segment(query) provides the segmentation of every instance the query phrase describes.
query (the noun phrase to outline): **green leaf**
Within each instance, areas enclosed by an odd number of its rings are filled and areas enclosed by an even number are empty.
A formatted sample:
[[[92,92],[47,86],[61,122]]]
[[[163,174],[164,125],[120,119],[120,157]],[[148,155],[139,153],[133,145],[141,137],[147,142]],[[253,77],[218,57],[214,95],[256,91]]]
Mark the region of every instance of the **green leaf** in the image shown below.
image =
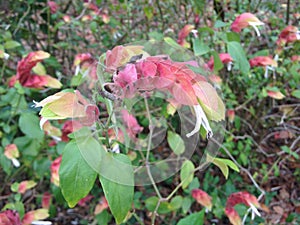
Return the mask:
[[[214,71],[216,72],[222,69],[224,66],[220,58],[218,53],[216,51],[212,51],[212,53],[214,60]]]
[[[221,160],[215,159],[214,159],[212,163],[218,167],[219,167],[219,168],[223,174],[226,179],[228,178],[229,170],[228,166],[223,162]]]
[[[283,146],[279,147],[282,148],[280,149],[287,153],[294,157],[295,159],[299,159],[299,155],[295,152],[294,152],[287,146]]]
[[[179,45],[176,41],[169,37],[165,37],[164,40],[164,41],[172,47],[176,49],[180,48],[178,49],[180,49],[183,47]]]
[[[232,42],[238,42],[239,44],[240,40],[240,35],[238,33],[234,32],[228,32],[226,33],[227,41]]]
[[[126,181],[133,184],[131,186],[116,182],[106,178],[100,174],[100,180],[104,193],[109,205],[111,211],[118,225],[123,222],[132,206],[133,199],[134,193],[134,189],[133,170],[122,170],[122,168],[116,168],[118,172],[117,178],[118,177],[124,176],[132,180]],[[113,157],[121,162],[125,164],[131,165],[130,159],[126,155],[120,154],[114,154]]]
[[[153,7],[151,6],[145,6],[144,8],[144,12],[146,16],[148,19],[149,20],[151,20],[153,16]]]
[[[300,90],[296,90],[292,91],[291,95],[295,97],[300,99]]]
[[[233,41],[227,43],[228,51],[228,52],[233,59],[235,68],[239,69],[243,74],[248,74],[248,73],[250,69],[250,65],[248,61],[245,53],[240,43]]]
[[[214,158],[207,154],[207,161],[210,162],[211,162],[218,167],[219,167],[223,174],[226,179],[228,178],[229,170],[228,166],[232,169],[238,172],[239,172],[239,168],[234,164],[234,162],[228,159],[218,158]]]
[[[170,209],[173,211],[178,209],[182,207],[183,199],[181,196],[176,196],[173,198],[172,199],[169,205],[170,205]]]
[[[62,194],[68,203],[69,207],[73,207],[77,204],[79,200],[86,196],[92,188],[95,182],[97,175],[97,173],[90,167],[82,156],[78,147],[77,141],[70,141],[66,146],[63,152],[62,160],[59,171],[60,182],[60,186],[62,190]]]
[[[214,25],[214,28],[221,28],[229,25],[227,24],[229,23],[224,23],[223,21],[219,20],[217,20]]]
[[[19,126],[22,132],[28,136],[28,137],[38,139],[43,139],[44,135],[44,132],[40,129],[39,124],[40,121],[38,117],[35,115],[31,113],[22,113],[19,119]]]
[[[198,56],[203,55],[209,52],[210,50],[210,49],[207,44],[204,44],[201,40],[197,38],[198,39],[192,39],[193,45],[193,49],[195,56]]]
[[[21,44],[19,42],[11,40],[7,41],[6,41],[4,45],[4,48],[7,49],[11,49],[21,46]]]
[[[175,154],[178,155],[182,154],[185,150],[185,147],[184,142],[181,137],[181,136],[176,133],[169,131],[168,130],[167,136],[167,140],[170,147]]]
[[[204,219],[204,212],[205,212],[203,208],[200,212],[195,213],[191,214],[188,216],[180,220],[177,224],[178,225],[203,225]]]
[[[189,210],[192,204],[192,200],[188,197],[186,197],[183,199],[182,206],[182,210],[185,215]]]
[[[157,196],[153,196],[146,199],[145,203],[146,207],[149,211],[154,212],[155,209],[159,200]],[[167,202],[161,202],[158,208],[157,212],[160,214],[165,214],[170,212],[171,211],[171,207],[169,203]]]
[[[192,181],[194,177],[194,169],[195,169],[194,165],[190,160],[186,160],[182,165],[180,173],[180,179],[182,183],[183,181],[182,188],[183,189],[184,189],[188,187],[188,186]]]

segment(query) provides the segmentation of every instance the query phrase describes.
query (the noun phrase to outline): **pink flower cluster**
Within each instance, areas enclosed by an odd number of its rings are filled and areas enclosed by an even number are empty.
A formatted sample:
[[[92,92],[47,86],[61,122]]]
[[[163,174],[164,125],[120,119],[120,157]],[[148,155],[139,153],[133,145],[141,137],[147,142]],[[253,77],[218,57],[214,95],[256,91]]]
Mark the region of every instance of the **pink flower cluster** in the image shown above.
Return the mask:
[[[24,58],[20,61],[18,63],[17,70],[17,74],[11,78],[9,82],[9,86],[12,87],[18,80],[22,86],[32,88],[41,88],[46,87],[59,88],[61,87],[61,83],[56,79],[48,75],[38,75],[32,72],[32,69],[39,63],[50,56],[48,53],[41,51],[37,51],[35,52],[31,52]]]

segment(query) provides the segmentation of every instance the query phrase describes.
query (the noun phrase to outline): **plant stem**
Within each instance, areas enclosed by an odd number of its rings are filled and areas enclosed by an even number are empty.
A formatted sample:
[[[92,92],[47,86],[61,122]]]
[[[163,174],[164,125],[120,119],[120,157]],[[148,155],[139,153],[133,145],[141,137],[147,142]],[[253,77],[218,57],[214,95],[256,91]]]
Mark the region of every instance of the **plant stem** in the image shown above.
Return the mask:
[[[4,76],[4,72],[7,62],[7,60],[4,60],[1,71],[0,80],[1,82]]]
[[[290,24],[289,23],[289,19],[290,9],[290,0],[287,1],[287,5],[286,18],[286,25]]]
[[[151,173],[150,167],[149,164],[149,159],[151,147],[153,132],[153,124],[151,118],[148,102],[146,96],[144,96],[144,100],[146,108],[148,120],[149,120],[149,137],[145,162],[148,176],[154,189],[156,193],[159,198],[159,200],[153,213],[151,219],[151,224],[153,225],[155,224],[155,220],[158,208],[160,204],[160,202],[164,200],[161,195]]]

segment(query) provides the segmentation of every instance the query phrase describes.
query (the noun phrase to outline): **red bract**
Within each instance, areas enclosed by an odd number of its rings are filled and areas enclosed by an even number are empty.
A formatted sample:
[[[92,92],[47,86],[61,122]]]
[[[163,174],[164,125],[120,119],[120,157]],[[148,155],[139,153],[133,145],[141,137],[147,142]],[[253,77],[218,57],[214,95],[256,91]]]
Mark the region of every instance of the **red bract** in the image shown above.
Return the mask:
[[[56,2],[54,1],[48,1],[48,3],[47,3],[49,7],[52,14],[55,14],[57,12],[58,8],[58,6]]]
[[[82,54],[77,54],[74,59],[73,65],[76,66],[84,63],[85,62],[93,62],[94,60],[91,54],[89,53],[80,53]]]
[[[212,205],[211,198],[207,193],[200,189],[195,189],[193,190],[192,191],[192,197],[200,204],[205,207],[210,211],[211,211]]]
[[[252,67],[263,66],[261,67],[270,66],[277,67],[277,62],[269,56],[258,56],[256,57],[255,57],[249,60],[250,66]]]
[[[19,215],[17,211],[9,210],[7,210],[0,213],[0,224],[3,225],[21,225],[21,223]]]
[[[61,140],[64,142],[68,142],[69,140],[68,134],[69,136],[69,134],[74,132],[80,129],[81,127],[82,129],[82,124],[78,121],[74,120],[70,120],[65,122],[62,128],[62,133]]]
[[[42,207],[46,209],[49,209],[51,203],[52,195],[50,194],[51,193],[45,192],[42,197]]]
[[[63,156],[60,156],[54,160],[51,164],[50,168],[51,172],[51,182],[55,184],[57,186],[59,186],[59,168],[61,163],[62,157]]]
[[[229,122],[233,123],[231,122],[233,122],[235,117],[235,113],[234,109],[228,109],[227,111],[227,115]]]
[[[109,207],[108,203],[105,197],[103,196],[102,196],[99,204],[96,205],[94,212],[95,215],[102,213],[101,212]]]
[[[250,13],[244,13],[240,15],[239,15],[234,21],[231,25],[231,30],[235,32],[242,32],[240,31],[250,25],[251,26],[254,28],[258,36],[260,36],[259,30],[258,30],[256,26],[263,25],[265,24],[259,20],[256,16]]]
[[[283,46],[288,43],[292,43],[300,39],[300,32],[297,27],[290,25],[283,29],[279,36],[277,41],[276,44],[280,46]]]
[[[118,85],[123,88],[127,86],[129,84],[131,84],[137,80],[137,73],[136,68],[134,64],[127,64],[124,69],[119,72],[115,77],[114,75],[114,82]]]
[[[23,181],[19,184],[18,191],[19,193],[23,194],[28,190],[36,186],[36,182],[35,182],[31,180],[25,180],[27,181]]]
[[[122,119],[125,124],[126,130],[128,135],[131,139],[135,139],[137,134],[141,132],[142,132],[143,128],[138,123],[135,117],[126,110],[124,108],[121,112]]]
[[[187,43],[185,39],[194,28],[194,25],[190,25],[188,24],[184,26],[183,29],[181,29],[178,35],[178,38],[177,43],[182,46],[185,47],[190,47],[188,41]]]
[[[221,60],[223,64],[228,64],[233,62],[233,60],[231,56],[227,53],[221,53],[219,54],[220,60]],[[215,58],[211,57],[207,64],[207,66],[212,72],[214,69],[214,59]]]
[[[105,61],[106,69],[107,72],[113,72],[117,71],[118,68],[125,65],[126,63],[130,61],[131,57],[141,54],[145,54],[146,53],[142,50],[143,48],[143,46],[117,46],[114,48],[110,51],[110,50],[106,52],[106,57]]]
[[[87,205],[87,203],[89,203],[92,198],[93,200],[94,196],[90,195],[87,195],[87,196],[81,199],[78,203],[78,205],[83,207]]]
[[[35,51],[37,52],[32,52],[28,54],[25,58],[18,62],[17,70],[17,74],[11,78],[9,82],[9,86],[11,87],[16,83],[14,82],[19,81],[22,86],[32,88],[43,88],[44,86],[49,87],[55,88],[59,88],[61,87],[61,83],[59,81],[52,77],[47,75],[38,75],[31,72],[32,68],[38,63],[47,58],[51,55],[43,51]]]
[[[42,220],[48,217],[49,217],[48,210],[46,209],[38,209],[36,210],[30,211],[25,214],[22,221],[22,225],[30,225],[33,221],[38,220]]]
[[[230,221],[233,225],[239,225],[241,224],[241,220],[238,214],[234,208],[235,205],[240,204],[244,204],[252,209],[252,219],[254,218],[254,214],[260,216],[260,214],[257,209],[261,207],[256,197],[252,195],[247,192],[238,192],[230,195],[227,200],[225,209],[225,213],[228,217]]]

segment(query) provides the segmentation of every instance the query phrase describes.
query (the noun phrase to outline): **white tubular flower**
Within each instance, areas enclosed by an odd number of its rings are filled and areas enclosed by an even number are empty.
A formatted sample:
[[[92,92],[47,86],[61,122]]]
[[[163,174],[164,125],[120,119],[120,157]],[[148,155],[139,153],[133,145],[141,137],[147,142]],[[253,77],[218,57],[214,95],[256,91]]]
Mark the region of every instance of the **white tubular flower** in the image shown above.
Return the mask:
[[[20,166],[20,162],[15,158],[10,159],[12,160],[12,162],[15,167],[19,167]]]
[[[261,22],[248,22],[250,26],[252,26],[256,32],[256,33],[259,38],[260,34],[259,29],[258,30],[257,26],[264,25],[264,23],[260,21]]]
[[[249,203],[251,210],[251,219],[254,220],[255,216],[256,215],[260,217],[261,217],[261,215],[257,209],[253,204]]]
[[[7,60],[9,59],[10,55],[6,53],[4,53],[4,59]]]
[[[265,72],[264,77],[267,78],[268,78],[268,71],[270,70],[274,72],[275,70],[275,68],[271,66],[266,66],[265,68]]]
[[[231,71],[233,63],[232,62],[228,62],[227,65],[227,71]]]
[[[188,137],[188,138],[199,132],[201,125],[203,126],[207,133],[207,138],[208,138],[212,137],[213,133],[208,121],[207,117],[202,108],[200,105],[195,105],[193,106],[196,116],[196,121],[195,128],[189,133],[185,135]]]
[[[297,31],[296,34],[297,40],[300,40],[300,31]]]

